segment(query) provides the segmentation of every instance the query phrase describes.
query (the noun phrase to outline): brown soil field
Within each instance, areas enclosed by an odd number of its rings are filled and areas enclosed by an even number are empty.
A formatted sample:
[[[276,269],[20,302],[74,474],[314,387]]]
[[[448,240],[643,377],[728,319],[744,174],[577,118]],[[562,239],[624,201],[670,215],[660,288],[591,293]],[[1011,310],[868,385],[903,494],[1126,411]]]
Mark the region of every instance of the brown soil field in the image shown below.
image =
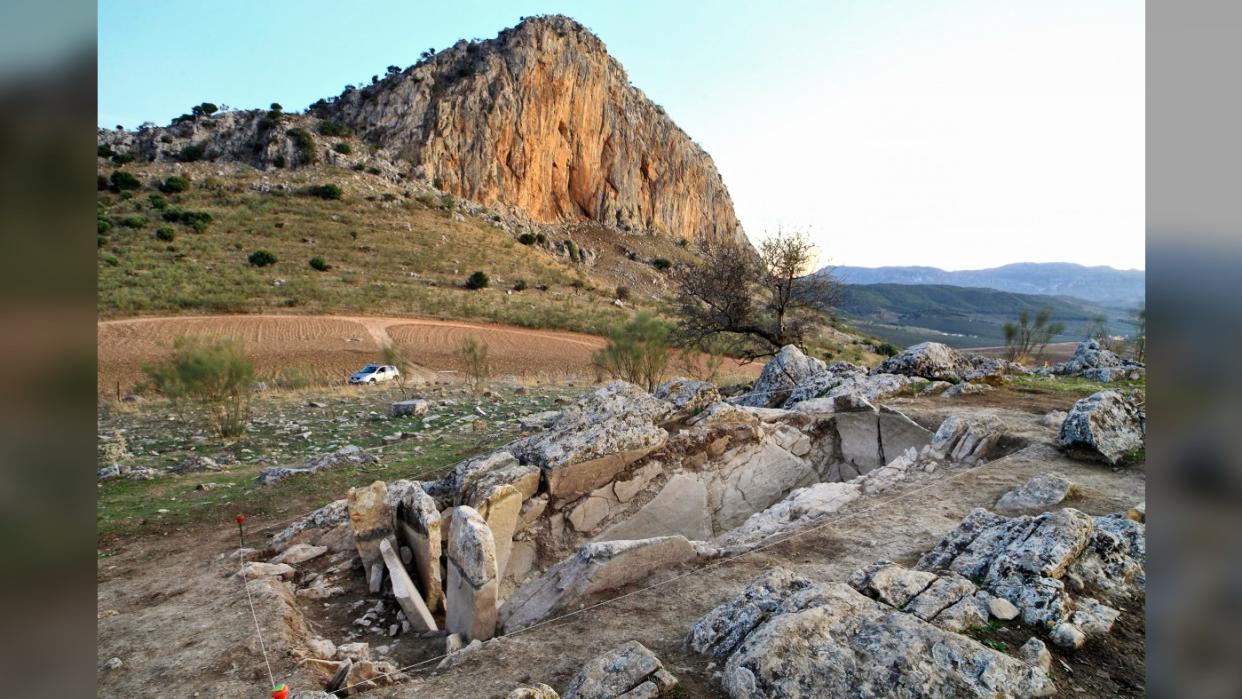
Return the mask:
[[[1060,363],[1066,361],[1072,357],[1077,346],[1078,342],[1067,342],[1065,343],[1054,343],[1047,345],[1041,357],[1042,361],[1052,364]],[[1008,348],[1002,347],[979,347],[962,349],[958,351],[973,353],[991,357],[1003,357]]]
[[[146,317],[98,322],[98,393],[106,397],[129,392],[142,379],[142,367],[166,356],[177,336],[228,337],[240,340],[260,376],[275,377],[286,371],[296,371],[318,383],[344,383],[348,375],[369,362],[381,361],[380,347],[391,340],[404,349],[413,364],[407,374],[414,380],[453,380],[460,377],[461,363],[458,353],[462,340],[472,336],[487,344],[492,373],[534,379],[562,379],[593,376],[592,353],[606,345],[604,338],[578,333],[456,321],[393,317],[260,315]],[[740,365],[729,361],[723,373],[756,376],[761,369],[761,364]]]

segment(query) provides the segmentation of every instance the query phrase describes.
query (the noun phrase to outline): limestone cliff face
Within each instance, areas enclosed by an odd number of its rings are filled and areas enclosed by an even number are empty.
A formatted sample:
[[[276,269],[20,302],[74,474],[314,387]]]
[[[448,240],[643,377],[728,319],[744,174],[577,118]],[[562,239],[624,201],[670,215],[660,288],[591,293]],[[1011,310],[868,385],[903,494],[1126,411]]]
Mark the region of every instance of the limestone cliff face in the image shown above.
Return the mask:
[[[690,239],[745,239],[725,186],[709,155],[691,140],[661,109],[630,83],[622,66],[609,55],[602,41],[572,19],[556,16],[529,19],[489,41],[458,44],[363,89],[349,89],[337,98],[312,106],[314,115],[347,125],[363,140],[394,153],[414,166],[414,174],[451,193],[489,206],[515,207],[537,221],[557,222],[590,220],[636,232],[650,232]]]

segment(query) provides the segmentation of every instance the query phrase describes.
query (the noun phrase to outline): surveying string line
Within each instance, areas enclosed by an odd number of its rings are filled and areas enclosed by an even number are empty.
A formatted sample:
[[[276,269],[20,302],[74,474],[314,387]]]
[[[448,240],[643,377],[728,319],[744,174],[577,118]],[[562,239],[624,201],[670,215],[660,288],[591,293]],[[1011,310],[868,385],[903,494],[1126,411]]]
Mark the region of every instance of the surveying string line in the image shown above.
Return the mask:
[[[600,608],[724,566],[749,555],[775,547],[797,538],[842,524],[897,502],[914,496],[938,486],[944,485],[967,475],[973,474],[995,462],[987,462],[980,465],[966,468],[945,478],[939,478],[924,486],[875,504],[867,508],[836,517],[829,514],[825,522],[797,531],[745,551],[707,563],[670,578],[652,584],[534,624],[494,638],[499,639],[512,638],[545,626],[551,625]],[[449,657],[452,653],[446,653],[398,669],[337,690],[343,691],[410,670],[416,669],[433,662]],[[840,500],[834,499],[833,504]]]
[[[269,678],[272,688],[276,687],[274,676],[266,648],[257,614],[249,588],[249,582],[246,573],[246,565],[245,554],[240,556],[241,562],[240,572],[242,577],[243,586],[245,590],[249,607],[259,642]]]

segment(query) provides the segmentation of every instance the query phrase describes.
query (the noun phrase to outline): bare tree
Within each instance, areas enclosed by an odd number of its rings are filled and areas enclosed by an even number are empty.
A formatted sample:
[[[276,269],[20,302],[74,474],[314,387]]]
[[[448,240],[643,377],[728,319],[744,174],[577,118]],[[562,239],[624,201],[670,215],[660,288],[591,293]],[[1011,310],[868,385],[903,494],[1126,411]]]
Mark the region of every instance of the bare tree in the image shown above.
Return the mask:
[[[757,251],[740,242],[723,240],[700,244],[698,263],[679,267],[673,274],[679,288],[677,311],[680,319],[679,329],[684,343],[701,344],[726,338],[731,353],[749,359],[771,355],[787,344],[804,346],[807,339],[826,322],[828,313],[839,301],[840,285],[829,273],[813,270],[818,256],[815,246],[803,232],[779,230],[761,242]]]
[[[1017,323],[1004,323],[1003,329],[1006,344],[1006,358],[1011,361],[1021,361],[1041,358],[1046,347],[1053,337],[1064,332],[1065,328],[1061,322],[1051,322],[1051,309],[1045,308],[1039,310],[1032,321],[1027,311],[1021,311]]]

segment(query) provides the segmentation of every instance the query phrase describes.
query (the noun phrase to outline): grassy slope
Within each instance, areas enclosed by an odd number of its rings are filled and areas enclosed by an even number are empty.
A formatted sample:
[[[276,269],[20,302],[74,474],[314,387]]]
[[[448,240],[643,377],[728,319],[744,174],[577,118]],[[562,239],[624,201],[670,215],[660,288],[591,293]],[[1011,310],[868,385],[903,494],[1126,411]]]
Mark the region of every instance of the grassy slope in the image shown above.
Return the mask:
[[[632,240],[584,227],[571,237],[600,253],[595,265],[578,265],[539,247],[527,247],[486,218],[453,216],[452,207],[432,195],[417,196],[400,185],[363,172],[324,167],[262,173],[245,166],[203,163],[179,166],[130,164],[124,167],[144,181],[143,189],[128,196],[99,192],[101,216],[115,223],[101,238],[98,259],[98,308],[102,317],[176,313],[285,311],[295,313],[346,312],[471,319],[599,333],[628,314],[611,303],[616,285],[631,286],[639,305],[652,305],[668,290],[667,277],[646,262],[627,259],[622,249],[639,248],[647,260],[657,257],[676,259],[687,254],[670,240],[648,237]],[[183,224],[165,222],[151,201],[156,182],[177,170],[190,175],[194,185],[184,194],[164,195],[168,208],[208,212],[214,219],[202,234]],[[309,185],[336,183],[345,191],[342,200],[326,200],[299,193]],[[486,271],[493,287],[474,293],[459,286],[475,270]],[[248,264],[247,257],[260,248],[276,254],[277,264],[259,269]],[[170,243],[155,238],[158,227],[174,227],[177,237]],[[307,262],[319,255],[332,266],[327,272],[314,271]],[[149,221],[136,229],[120,224],[134,215]],[[529,286],[525,292],[505,293],[521,278]],[[587,284],[584,291],[571,286],[577,278]]]

